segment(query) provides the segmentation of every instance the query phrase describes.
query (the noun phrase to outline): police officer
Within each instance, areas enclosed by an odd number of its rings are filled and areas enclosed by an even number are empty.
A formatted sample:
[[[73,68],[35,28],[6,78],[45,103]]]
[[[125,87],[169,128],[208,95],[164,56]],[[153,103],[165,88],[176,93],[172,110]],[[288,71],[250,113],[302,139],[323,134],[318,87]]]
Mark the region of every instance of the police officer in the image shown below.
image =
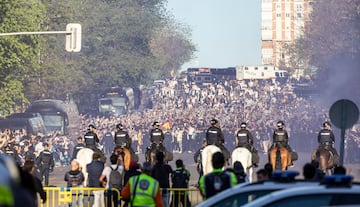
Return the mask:
[[[85,146],[83,142],[83,139],[80,135],[77,139],[77,144],[74,148],[73,152],[72,159],[76,159],[77,158],[77,154],[81,149],[85,148]]]
[[[323,123],[323,129],[320,130],[318,134],[318,138],[319,148],[322,148],[328,150],[332,152],[334,156],[334,165],[338,165],[339,163],[339,156],[335,148],[334,149],[335,138],[333,133],[331,129],[331,125],[330,122],[327,121]]]
[[[291,162],[290,167],[293,166],[293,161],[296,160],[297,160],[297,154],[294,152],[293,151],[288,143],[288,139],[289,139],[287,131],[284,128],[285,125],[283,121],[278,121],[277,124],[277,129],[274,130],[273,135],[273,143],[270,149],[270,152],[275,146],[284,147],[288,150],[291,155]]]
[[[230,152],[226,149],[224,145],[223,145],[225,141],[224,138],[224,136],[221,130],[218,126],[218,120],[214,119],[213,118],[210,122],[210,124],[211,126],[207,129],[206,134],[206,139],[207,145],[215,145],[219,147],[224,155],[224,156],[227,162],[228,161],[230,157]]]
[[[88,127],[88,131],[87,132],[84,136],[85,140],[85,143],[86,147],[90,148],[94,150],[98,149],[96,147],[96,146],[99,142],[99,139],[96,133],[95,132],[96,127],[94,125],[90,124]]]
[[[240,129],[236,134],[236,147],[244,147],[248,149],[252,154],[252,162],[253,166],[257,167],[259,162],[259,158],[257,150],[253,147],[253,137],[251,133],[247,128],[247,123],[243,122],[240,125],[241,128]]]
[[[156,121],[152,123],[152,127],[153,127],[150,131],[150,141],[151,143],[149,147],[147,147],[145,154],[149,161],[150,159],[150,152],[157,149],[157,148],[161,151],[166,152],[166,150],[162,143],[163,143],[164,139],[164,135],[163,131],[158,127],[160,127],[160,123]]]
[[[49,144],[47,143],[43,143],[44,150],[41,152],[37,160],[37,165],[40,169],[40,178],[42,181],[45,176],[45,186],[48,186],[49,182],[49,173],[53,171],[54,167],[54,163],[53,156],[49,149]]]
[[[116,127],[116,131],[114,137],[116,147],[124,147],[128,149],[131,149],[132,152],[133,150],[131,148],[131,140],[129,135],[122,124],[117,124]]]

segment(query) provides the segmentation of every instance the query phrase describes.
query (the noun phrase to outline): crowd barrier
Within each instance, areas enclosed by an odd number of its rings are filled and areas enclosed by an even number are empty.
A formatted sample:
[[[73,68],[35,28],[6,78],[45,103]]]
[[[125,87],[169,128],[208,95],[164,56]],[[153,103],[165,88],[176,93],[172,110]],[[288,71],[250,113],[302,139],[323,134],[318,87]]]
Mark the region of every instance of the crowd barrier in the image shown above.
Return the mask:
[[[125,202],[121,200],[120,192],[116,189],[95,188],[89,187],[43,187],[47,195],[47,200],[44,204],[39,199],[39,206],[42,207],[92,207],[93,205],[97,207],[112,207],[112,203],[116,203],[118,207],[119,206],[123,206]],[[202,197],[198,189],[194,188],[189,188],[179,189],[169,188],[167,189],[162,189],[162,192],[168,194],[168,196],[162,198],[166,200],[166,202],[170,204],[172,199],[176,196],[180,199],[181,196],[184,195],[188,196],[192,206],[194,206],[202,201]],[[115,201],[113,201],[113,197],[115,197]],[[183,206],[186,207],[191,207],[189,206]]]

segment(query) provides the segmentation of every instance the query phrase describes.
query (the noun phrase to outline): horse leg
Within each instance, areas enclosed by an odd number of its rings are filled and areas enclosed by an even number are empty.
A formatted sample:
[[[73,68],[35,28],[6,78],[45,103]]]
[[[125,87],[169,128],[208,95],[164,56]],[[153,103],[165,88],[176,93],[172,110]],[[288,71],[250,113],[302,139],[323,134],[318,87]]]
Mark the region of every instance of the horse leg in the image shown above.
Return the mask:
[[[321,154],[319,158],[320,170],[321,168],[322,172],[326,174],[326,170],[327,168],[326,164],[326,160],[324,156]]]
[[[270,164],[271,164],[273,170],[275,170],[276,156],[276,154],[274,150],[276,149],[274,149],[270,151],[270,157],[269,155],[270,160]]]

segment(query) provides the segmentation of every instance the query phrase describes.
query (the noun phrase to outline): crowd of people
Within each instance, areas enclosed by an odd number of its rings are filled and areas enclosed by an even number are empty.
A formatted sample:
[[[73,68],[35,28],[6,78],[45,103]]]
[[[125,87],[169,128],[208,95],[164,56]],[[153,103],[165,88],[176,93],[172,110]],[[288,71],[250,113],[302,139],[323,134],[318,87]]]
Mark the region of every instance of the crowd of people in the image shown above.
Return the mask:
[[[224,134],[224,146],[231,152],[236,146],[236,134],[243,122],[247,123],[247,127],[252,133],[254,137],[253,142],[255,148],[260,152],[267,153],[271,144],[273,132],[275,130],[277,121],[281,120],[285,122],[291,148],[295,151],[311,151],[318,146],[317,135],[322,126],[323,122],[329,120],[329,109],[320,104],[313,99],[307,98],[295,93],[290,82],[282,83],[270,80],[249,80],[245,81],[231,80],[200,86],[177,79],[173,80],[166,80],[164,84],[151,87],[151,93],[147,93],[152,103],[152,107],[134,111],[119,117],[109,117],[86,114],[81,115],[82,126],[79,130],[84,137],[86,129],[90,124],[96,126],[96,132],[100,142],[104,146],[104,150],[108,155],[114,148],[114,137],[116,130],[116,125],[120,123],[128,132],[132,143],[133,151],[137,153],[144,153],[150,144],[150,131],[152,123],[158,122],[164,133],[164,145],[169,152],[196,152],[201,146],[211,119],[216,118],[219,122],[219,126]],[[44,148],[43,144],[47,143],[54,159],[55,166],[66,166],[70,165],[74,148],[76,144],[76,138],[62,135],[57,132],[52,132],[48,134],[27,134],[25,130],[16,130],[8,129],[0,132],[0,149],[5,153],[14,155],[19,163],[24,163],[26,157],[37,157]],[[345,162],[358,162],[360,151],[360,126],[356,125],[347,131],[346,138]],[[340,142],[340,137],[335,137],[336,147]]]

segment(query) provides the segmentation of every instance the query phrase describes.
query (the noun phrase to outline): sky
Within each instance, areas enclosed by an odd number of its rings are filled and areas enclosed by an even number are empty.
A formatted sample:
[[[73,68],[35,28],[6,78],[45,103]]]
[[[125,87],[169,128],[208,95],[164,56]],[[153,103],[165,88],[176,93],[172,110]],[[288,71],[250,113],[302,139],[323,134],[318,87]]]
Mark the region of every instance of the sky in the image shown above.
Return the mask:
[[[167,8],[177,21],[188,25],[192,30],[191,41],[197,46],[197,51],[193,60],[183,65],[182,70],[191,67],[204,67],[219,68],[234,67],[237,65],[261,65],[261,0],[168,0]]]

